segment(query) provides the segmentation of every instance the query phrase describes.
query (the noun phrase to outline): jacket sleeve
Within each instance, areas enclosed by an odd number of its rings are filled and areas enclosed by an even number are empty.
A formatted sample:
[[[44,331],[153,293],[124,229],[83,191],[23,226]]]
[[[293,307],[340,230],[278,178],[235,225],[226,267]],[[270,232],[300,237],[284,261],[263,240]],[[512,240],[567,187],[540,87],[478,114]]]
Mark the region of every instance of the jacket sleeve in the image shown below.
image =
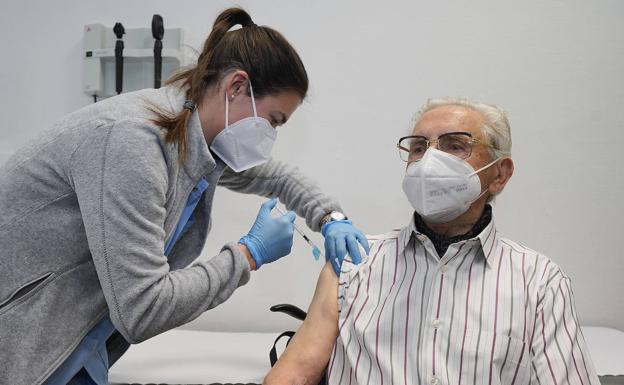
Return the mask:
[[[580,385],[585,384],[599,385],[600,383],[593,364],[578,322],[569,278],[559,272],[550,279],[536,312],[535,327],[530,348],[531,360],[531,383],[550,384]]]
[[[167,197],[168,175],[163,148],[157,134],[138,122],[129,120],[99,127],[73,154],[71,168],[73,182],[81,212],[91,254],[113,323],[127,341],[136,343],[195,319],[203,312],[225,301],[235,289],[249,281],[249,264],[235,243],[225,245],[220,253],[209,261],[198,262],[185,269],[171,271],[164,253],[165,232],[163,227],[166,215],[165,204]]]
[[[270,159],[267,163],[239,173],[227,168],[219,181],[219,185],[237,192],[260,195],[267,197],[278,197],[285,205],[288,210],[293,210],[300,216],[306,219],[307,226],[314,231],[320,231],[320,219],[331,211],[342,211],[338,202],[333,198],[322,193],[316,183],[300,172],[298,168],[276,160]]]

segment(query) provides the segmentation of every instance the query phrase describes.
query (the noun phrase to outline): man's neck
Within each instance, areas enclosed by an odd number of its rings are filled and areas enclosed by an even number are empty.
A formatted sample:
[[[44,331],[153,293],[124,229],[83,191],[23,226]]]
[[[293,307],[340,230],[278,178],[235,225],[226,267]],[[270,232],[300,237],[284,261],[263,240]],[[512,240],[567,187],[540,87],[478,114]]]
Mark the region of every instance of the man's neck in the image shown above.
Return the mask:
[[[486,203],[486,199],[480,200],[476,202],[463,214],[451,222],[440,224],[430,223],[424,220],[424,223],[434,232],[440,235],[443,235],[447,237],[453,237],[466,234],[472,229],[482,216],[485,208]]]
[[[443,256],[446,252],[451,244],[476,237],[485,229],[492,219],[492,213],[490,205],[484,205],[481,209],[481,215],[475,220],[473,216],[470,221],[465,219],[461,222],[456,220],[452,225],[443,226],[429,225],[415,212],[415,223],[417,230],[427,236],[433,244],[439,256]]]

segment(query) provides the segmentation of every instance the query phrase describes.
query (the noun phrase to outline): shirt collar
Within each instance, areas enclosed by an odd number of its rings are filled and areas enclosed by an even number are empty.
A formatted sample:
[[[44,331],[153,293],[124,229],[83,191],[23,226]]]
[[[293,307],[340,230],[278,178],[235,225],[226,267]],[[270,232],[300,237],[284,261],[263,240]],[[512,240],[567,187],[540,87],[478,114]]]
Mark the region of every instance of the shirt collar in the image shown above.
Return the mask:
[[[415,223],[414,215],[411,215],[411,219],[408,225],[402,228],[399,234],[399,254],[402,254],[405,249],[411,240],[412,236],[420,234],[417,229]]]
[[[476,236],[463,242],[476,242],[482,251],[485,261],[489,264],[489,258],[493,252],[498,241],[498,232],[495,225],[494,217],[492,215],[492,218],[486,227]],[[408,225],[401,229],[399,236],[399,253],[403,253],[413,236],[426,236],[417,230],[414,215],[411,215],[411,219]]]
[[[472,238],[472,240],[478,241],[484,256],[485,260],[489,266],[489,259],[493,253],[498,242],[498,232],[495,225],[494,217],[493,216],[488,224],[476,237]]]

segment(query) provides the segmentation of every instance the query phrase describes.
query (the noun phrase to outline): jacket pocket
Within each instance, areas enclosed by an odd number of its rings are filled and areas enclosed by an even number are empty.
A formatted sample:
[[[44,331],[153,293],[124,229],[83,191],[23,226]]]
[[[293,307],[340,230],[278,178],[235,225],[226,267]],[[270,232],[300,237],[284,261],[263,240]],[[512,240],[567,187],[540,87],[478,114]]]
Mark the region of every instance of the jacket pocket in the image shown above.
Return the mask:
[[[51,281],[54,277],[54,273],[48,272],[39,277],[32,280],[26,283],[19,287],[15,290],[5,299],[0,302],[0,313],[2,313],[13,305],[17,304],[31,296],[41,289]]]

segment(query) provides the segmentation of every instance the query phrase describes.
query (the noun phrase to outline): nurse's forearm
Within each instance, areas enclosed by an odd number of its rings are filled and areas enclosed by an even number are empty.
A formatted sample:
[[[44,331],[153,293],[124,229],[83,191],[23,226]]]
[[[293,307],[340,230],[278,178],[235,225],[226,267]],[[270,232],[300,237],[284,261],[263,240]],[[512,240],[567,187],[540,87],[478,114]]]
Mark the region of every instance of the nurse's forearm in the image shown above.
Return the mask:
[[[241,193],[261,195],[267,197],[276,197],[287,206],[288,210],[292,210],[305,219],[308,227],[314,231],[320,231],[320,219],[332,211],[343,211],[339,203],[331,197],[323,193],[315,181],[309,178],[297,168],[284,162],[272,159],[265,164],[237,174],[227,168],[219,181],[219,185]]]
[[[111,291],[115,294],[109,303],[110,315],[115,326],[130,343],[138,343],[163,332],[194,320],[205,311],[217,306],[229,298],[235,290],[249,280],[250,263],[236,243],[227,243],[219,254],[208,260],[199,260],[187,268],[156,274],[159,272],[142,270],[135,266],[133,272],[143,274],[143,276],[130,278],[118,275],[114,278],[115,286]],[[133,289],[126,289],[129,285]]]

